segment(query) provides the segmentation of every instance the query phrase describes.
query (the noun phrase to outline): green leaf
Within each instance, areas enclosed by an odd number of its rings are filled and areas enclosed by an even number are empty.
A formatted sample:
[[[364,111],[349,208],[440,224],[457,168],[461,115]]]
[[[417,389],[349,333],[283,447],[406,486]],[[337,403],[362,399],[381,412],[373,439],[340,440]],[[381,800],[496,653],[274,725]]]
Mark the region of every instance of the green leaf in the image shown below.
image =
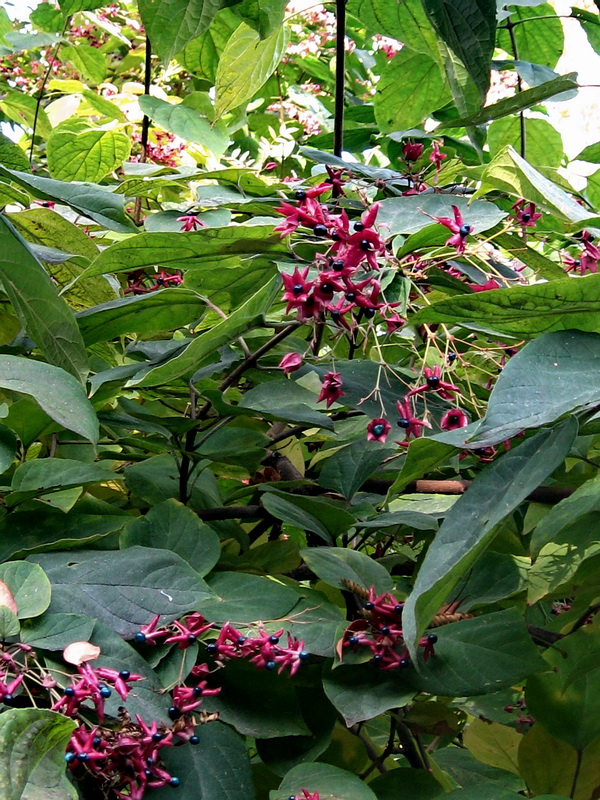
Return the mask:
[[[533,428],[553,422],[564,414],[596,406],[600,400],[600,391],[594,376],[596,359],[600,357],[600,335],[573,330],[546,334],[529,343],[508,362],[498,378],[491,395],[486,415],[472,438],[478,442],[469,445],[479,447],[502,441],[525,429]],[[514,405],[515,391],[519,393],[519,403]]]
[[[215,78],[215,115],[217,119],[230,110],[239,106],[251,99],[273,73],[285,52],[289,39],[288,29],[284,27],[262,40],[258,33],[243,22],[228,41],[220,57]]]
[[[483,784],[478,786],[455,790],[443,795],[443,797],[449,800],[518,800],[524,796],[509,789],[499,789],[496,784],[490,786]]]
[[[355,524],[355,518],[349,513],[325,500],[290,494],[274,490],[265,492],[262,497],[262,506],[274,517],[304,530],[313,532],[329,543],[333,541],[335,536],[347,531]]]
[[[512,147],[509,146],[499,152],[485,168],[481,177],[482,183],[481,193],[487,193],[491,187],[505,192],[510,195],[531,201],[557,215],[561,220],[569,222],[578,222],[589,218],[589,213],[570,196],[524,160]]]
[[[537,166],[560,167],[564,159],[563,142],[560,132],[547,120],[535,118],[524,118],[527,163]],[[518,151],[521,147],[521,135],[520,118],[514,117],[498,119],[489,126],[487,141],[492,158],[507,145],[513,146]]]
[[[274,418],[296,423],[301,423],[333,430],[333,421],[325,414],[315,410],[316,404],[315,395],[292,380],[288,381],[279,380],[262,383],[245,392],[237,408],[245,408],[259,412],[268,419]]]
[[[530,563],[528,558],[515,556],[508,553],[502,553],[487,551],[478,559],[462,581],[458,585],[451,598],[460,601],[460,612],[467,612],[472,608],[490,604],[521,592],[526,589]]]
[[[75,641],[88,641],[93,632],[95,621],[87,617],[77,614],[52,614],[48,613],[30,623],[23,625],[21,632],[21,641],[37,649],[52,650],[62,650],[69,644]]]
[[[13,595],[18,611],[17,615],[20,620],[39,616],[44,613],[50,604],[51,592],[50,582],[41,567],[35,564],[30,564],[22,561],[0,563],[0,580],[6,584]]]
[[[600,669],[598,659],[600,652],[600,632],[597,625],[583,627],[560,641],[560,652],[549,649],[545,655],[549,671],[538,674],[528,680],[525,695],[528,710],[549,733],[577,750],[582,750],[600,739]]]
[[[80,383],[73,377],[60,368],[41,362],[14,356],[0,355],[0,387],[32,396],[46,413],[56,422],[67,429],[80,434],[93,443],[97,442],[99,433],[97,417]]]
[[[228,258],[235,254],[245,254],[254,255],[259,247],[264,255],[282,254],[287,252],[278,235],[274,234],[272,226],[257,225],[255,226],[234,226],[219,228],[205,228],[193,233],[143,233],[115,244],[103,251],[93,263],[86,275],[95,275],[134,270],[160,264],[174,268],[203,269],[223,258]]]
[[[319,486],[337,492],[347,499],[350,500],[363,484],[380,465],[385,458],[391,454],[390,450],[385,448],[378,442],[367,442],[359,440],[339,450],[327,459],[319,476]]]
[[[600,163],[600,142],[596,142],[592,144],[587,146],[572,160],[577,161],[577,160],[586,161],[592,163]]]
[[[410,483],[428,473],[435,467],[446,461],[455,448],[451,445],[421,437],[410,442],[406,457],[401,470],[388,492],[388,496],[392,497],[400,492]]]
[[[29,130],[33,130],[34,120],[36,123],[36,135],[45,139],[50,135],[52,128],[50,121],[43,107],[38,108],[38,104],[36,98],[28,94],[15,92],[6,89],[6,83],[3,88],[3,96],[0,102],[0,107],[5,115],[11,120]]]
[[[543,667],[543,663],[531,639],[522,616],[513,608],[480,616],[437,628],[438,641],[435,645],[435,655],[424,664],[421,658],[417,669],[412,666],[402,672],[404,682],[416,690],[447,697],[484,695],[515,685],[537,672]]]
[[[491,202],[474,201],[470,202],[467,198],[437,194],[426,195],[388,198],[382,201],[377,217],[378,224],[382,226],[387,236],[399,234],[412,234],[432,225],[432,217],[443,217],[452,216],[452,205],[457,206],[467,221],[473,228],[473,233],[480,233],[494,227],[508,215]]]
[[[31,252],[26,243],[5,218],[0,216],[0,280],[22,325],[44,353],[48,361],[83,380],[87,375],[88,365],[84,345],[72,311],[58,294],[49,276]]]
[[[240,3],[236,3],[233,7],[235,13],[240,19],[258,32],[261,38],[267,37],[272,33],[280,28],[284,20],[284,16],[287,3],[286,0],[243,0]]]
[[[480,124],[514,114],[549,99],[562,92],[578,88],[577,73],[568,73],[525,90],[511,97],[504,98],[497,102],[487,106],[477,113],[442,123],[439,129],[445,129],[455,127],[463,127]]]
[[[124,334],[150,335],[178,329],[199,319],[205,310],[205,305],[196,293],[179,288],[173,288],[111,301],[77,313],[77,320],[86,345],[104,341],[109,341]]]
[[[132,637],[142,625],[149,623],[156,613],[163,617],[162,622],[169,622],[198,607],[211,594],[204,582],[195,571],[178,556],[170,551],[135,546],[124,551],[97,552],[93,551],[58,553],[29,556],[28,560],[41,565],[53,585],[50,611],[54,613],[67,613],[76,608],[88,616],[96,618],[123,637]]]
[[[344,623],[345,615],[341,608],[327,601],[324,595],[314,590],[302,589],[302,599],[294,606],[292,620],[286,620],[286,626],[289,633],[295,637],[304,641],[305,650],[310,653],[330,658],[334,657],[340,624]]]
[[[394,769],[377,777],[369,784],[379,800],[397,800],[400,796],[407,800],[433,800],[438,797],[445,796],[444,790],[440,784],[433,775],[423,770],[403,767],[398,769]]]
[[[515,728],[481,719],[475,719],[463,730],[463,743],[472,755],[480,761],[490,766],[506,770],[519,776],[518,759],[518,751],[522,736]]]
[[[371,664],[362,664],[354,666],[340,666],[333,670],[329,664],[326,668],[323,679],[323,687],[328,698],[343,717],[348,728],[359,722],[373,719],[391,708],[399,708],[410,704],[416,692],[400,682],[389,672],[384,672]]]
[[[94,86],[103,82],[106,75],[106,56],[103,50],[100,50],[89,45],[78,43],[77,46],[62,47],[61,52],[61,58],[71,65],[80,76],[88,81]]]
[[[176,105],[148,95],[139,98],[139,103],[143,112],[159,126],[186,141],[198,143],[210,150],[218,157],[222,156],[227,148],[229,141],[229,136],[225,127],[221,125],[214,125],[204,116],[194,109],[184,105]]]
[[[138,5],[143,24],[153,46],[163,62],[167,62],[183,49],[188,43],[206,31],[219,10],[229,5],[228,0],[139,0]]]
[[[466,749],[457,747],[446,747],[435,752],[435,763],[463,787],[477,787],[483,784],[496,783],[498,790],[510,789],[519,792],[523,787],[523,781],[518,779],[514,774],[491,767],[476,760]]]
[[[347,12],[357,18],[369,31],[398,39],[412,50],[437,57],[437,37],[425,12],[420,0],[405,0],[401,3],[391,5],[384,0],[351,0],[347,5]]]
[[[68,779],[65,770],[64,753],[75,725],[74,721],[60,714],[48,710],[30,708],[26,709],[8,709],[0,717],[0,796],[13,800],[75,800],[78,796],[77,791]]]
[[[280,279],[277,274],[226,319],[218,323],[211,330],[196,336],[183,352],[163,364],[139,373],[130,380],[129,386],[155,386],[172,381],[187,375],[191,376],[203,360],[223,346],[244,333],[259,319],[266,313],[280,290]]]
[[[450,98],[447,83],[443,80],[438,63],[431,57],[423,53],[413,52],[405,47],[387,64],[378,83],[374,103],[377,123],[383,133],[410,128],[420,125],[435,111],[446,104]]]
[[[59,0],[59,5],[64,15],[67,16],[83,11],[94,10],[105,5],[105,0]]]
[[[232,572],[224,572],[213,575],[208,581],[211,591],[216,597],[204,601],[198,609],[210,622],[219,622],[236,621],[236,623],[253,622],[257,620],[278,619],[288,614],[298,601],[300,597],[294,590],[267,578],[248,574]]]
[[[12,637],[18,637],[21,629],[18,617],[6,606],[0,606],[0,638],[4,641]]]
[[[301,764],[289,771],[278,788],[269,793],[269,800],[289,800],[289,796],[296,795],[302,796],[301,788],[308,788],[311,793],[318,792],[320,797],[330,800],[376,800],[376,797],[368,785],[357,776],[336,766],[320,763]]]
[[[528,61],[543,65],[551,68],[555,67],[564,50],[564,36],[561,21],[556,14],[554,7],[548,3],[542,3],[534,6],[526,5],[510,6],[510,20],[514,27],[513,31],[516,48],[520,60]],[[505,52],[514,54],[512,42],[508,31],[504,29],[498,29],[498,44]]]
[[[425,10],[439,36],[461,61],[477,87],[478,87],[482,102],[489,88],[491,60],[495,44],[496,26],[496,5],[494,0],[422,0]]]
[[[0,164],[12,169],[25,171],[29,171],[29,161],[23,149],[3,134],[0,132]]]
[[[294,686],[287,675],[282,675],[266,670],[258,670],[255,665],[241,660],[237,660],[228,665],[227,672],[223,671],[219,678],[219,683],[222,689],[217,696],[204,699],[203,708],[209,711],[218,711],[220,719],[232,726],[242,735],[265,739],[286,736],[303,736],[309,733],[303,719]]]
[[[15,457],[18,443],[17,438],[13,430],[5,425],[0,424],[0,474],[4,473],[11,465]]]
[[[366,589],[374,587],[377,594],[391,591],[393,587],[392,579],[387,570],[380,564],[368,556],[358,551],[344,548],[332,547],[319,547],[300,550],[302,557],[309,568],[322,580],[332,586],[342,589],[348,589],[347,581],[351,581]]]
[[[38,199],[59,201],[67,204],[84,216],[92,219],[100,225],[110,230],[122,233],[130,233],[137,230],[124,212],[124,197],[112,192],[104,187],[89,183],[70,183],[32,175],[14,170],[10,170],[0,165],[0,174],[14,181],[28,189]]]
[[[7,505],[11,506],[35,496],[66,489],[77,486],[84,486],[96,483],[108,482],[123,479],[119,475],[94,463],[88,464],[76,460],[53,458],[45,458],[26,462],[17,467],[12,477],[11,492],[7,497]]]
[[[38,50],[47,47],[52,47],[65,39],[54,33],[31,33],[11,32],[4,35],[4,38],[13,48],[15,52],[31,50]]]
[[[236,800],[240,798],[252,800],[254,796],[253,784],[248,751],[244,740],[227,726],[217,722],[199,726],[197,731],[200,741],[196,747],[165,748],[161,755],[169,772],[179,777],[181,782],[176,796],[184,800],[195,800],[202,798],[213,800]],[[152,790],[155,800],[173,800],[173,789],[169,786]]]
[[[434,303],[418,312],[411,320],[411,324],[438,323],[462,324],[466,327],[486,326],[495,330],[528,337],[533,335],[552,331],[565,332],[571,329],[583,331],[600,332],[600,319],[598,302],[600,298],[600,275],[591,275],[575,280],[569,278],[527,286],[518,286],[506,289],[459,295]]]
[[[187,71],[194,76],[208,80],[214,86],[220,56],[224,49],[228,40],[239,25],[240,19],[230,8],[224,8],[216,14],[209,27],[203,34],[190,42],[178,57]]]
[[[153,507],[148,513],[130,524],[121,538],[122,547],[126,548],[136,545],[143,545],[147,547],[160,547],[176,553],[202,576],[206,575],[218,561],[221,551],[218,535],[207,525],[202,523],[194,512],[174,499],[170,499]]]
[[[126,134],[110,130],[85,130],[76,133],[58,128],[49,137],[47,145],[48,168],[53,178],[64,181],[81,181],[98,182],[120,166],[128,157],[131,149],[131,140]]]
[[[552,429],[545,429],[518,447],[511,450],[478,474],[473,483],[454,505],[445,519],[429,548],[419,570],[413,589],[406,602],[403,612],[403,628],[409,648],[414,655],[418,639],[454,587],[493,537],[495,526],[518,506],[562,461],[569,451],[577,432],[577,422],[572,418]]]

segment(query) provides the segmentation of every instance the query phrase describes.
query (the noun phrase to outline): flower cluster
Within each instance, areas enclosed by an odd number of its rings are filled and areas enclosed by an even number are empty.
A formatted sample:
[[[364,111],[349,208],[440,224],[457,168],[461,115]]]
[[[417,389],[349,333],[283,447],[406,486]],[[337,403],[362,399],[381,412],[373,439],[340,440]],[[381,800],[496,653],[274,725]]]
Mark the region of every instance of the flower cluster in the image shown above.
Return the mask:
[[[309,653],[304,650],[304,642],[287,634],[287,648],[279,643],[284,633],[283,629],[273,634],[267,633],[261,624],[259,634],[254,636],[244,635],[229,623],[225,623],[219,632],[217,638],[206,645],[206,651],[221,667],[224,662],[233,658],[247,658],[260,669],[273,670],[277,668],[280,675],[287,668],[292,676],[296,674],[302,662],[309,658]],[[135,641],[144,644],[154,645],[159,641],[166,643],[177,643],[180,649],[185,649],[195,642],[199,636],[211,630],[216,630],[212,623],[208,623],[200,613],[194,612],[181,621],[177,620],[170,625],[158,626],[160,615],[155,616],[149,624],[143,627],[135,635]],[[193,669],[202,670],[202,674],[208,674],[209,669],[205,664]],[[185,701],[189,701],[189,697],[181,695]]]
[[[588,272],[593,274],[597,273],[600,261],[600,247],[594,244],[592,235],[586,231],[582,231],[581,238],[585,249],[575,258],[568,254],[563,255],[562,259],[567,272],[579,272],[582,276]]]
[[[535,209],[536,207],[534,203],[526,203],[523,199],[519,199],[511,208],[515,211],[515,216],[518,222],[523,228],[528,227],[536,227],[536,221],[542,217],[542,213],[536,213]]]
[[[340,658],[344,648],[351,648],[357,653],[360,647],[367,647],[372,653],[371,661],[381,669],[387,671],[394,669],[405,669],[411,665],[410,655],[403,638],[402,619],[403,603],[399,603],[391,593],[376,595],[373,585],[369,591],[367,600],[363,603],[364,618],[353,621],[346,630],[338,651]],[[425,662],[435,654],[434,647],[438,639],[437,633],[430,633],[420,639],[419,646],[423,648],[423,657]]]
[[[535,719],[527,710],[525,699],[521,698],[513,705],[508,705],[504,707],[504,711],[511,714],[516,712],[517,718],[517,723],[516,728],[519,733],[524,733],[535,723]]]
[[[170,285],[174,287],[181,285],[183,280],[180,272],[168,273],[162,268],[158,275],[150,277],[144,269],[139,269],[127,274],[127,285],[124,290],[124,295],[131,294],[138,295],[152,292],[169,286]]]
[[[446,246],[455,248],[458,254],[464,253],[466,248],[466,240],[473,228],[470,224],[466,224],[458,207],[452,204],[453,218],[447,217],[433,217],[436,221],[449,229],[453,235],[445,241]]]
[[[105,714],[105,700],[111,696],[113,689],[125,701],[131,688],[130,683],[144,679],[139,675],[133,674],[128,670],[119,671],[107,668],[99,667],[94,668],[88,661],[77,666],[78,673],[65,688],[61,697],[53,705],[51,710],[60,712],[69,717],[75,717],[79,715],[84,704],[90,701],[94,706],[99,722],[103,722]]]

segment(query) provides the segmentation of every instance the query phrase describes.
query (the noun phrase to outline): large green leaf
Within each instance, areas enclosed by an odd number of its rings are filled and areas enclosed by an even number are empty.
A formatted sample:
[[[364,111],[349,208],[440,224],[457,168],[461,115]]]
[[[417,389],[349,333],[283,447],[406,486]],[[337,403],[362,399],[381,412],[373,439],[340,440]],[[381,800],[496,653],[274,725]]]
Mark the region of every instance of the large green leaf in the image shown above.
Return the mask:
[[[472,442],[470,446],[485,446],[509,438],[522,430],[550,423],[567,413],[595,406],[600,402],[600,388],[595,378],[595,365],[600,357],[600,335],[573,330],[546,334],[529,343],[508,362],[498,378],[491,395],[486,415],[473,438],[478,444]],[[514,398],[518,392],[519,402],[515,405]]]
[[[27,171],[29,170],[29,161],[23,149],[7,137],[2,133],[0,133],[0,164],[12,169]]]
[[[75,725],[74,721],[60,714],[45,709],[30,708],[26,709],[7,709],[0,717],[0,796],[9,800],[76,800],[79,794],[67,777],[65,769],[64,753]]]
[[[229,727],[218,722],[214,722],[198,728],[199,744],[195,747],[165,748],[161,754],[170,773],[180,778],[180,783],[177,795],[182,800],[235,800],[239,798],[253,800],[254,792],[248,751],[244,740]],[[151,790],[155,800],[173,800],[173,789],[169,786]]]
[[[568,73],[525,90],[513,96],[501,99],[497,102],[487,106],[475,114],[442,123],[439,129],[477,125],[517,113],[532,106],[540,103],[562,92],[577,89],[578,85],[577,78],[577,73]]]
[[[560,167],[564,159],[562,135],[548,120],[536,118],[525,118],[524,122],[525,132],[525,150],[527,162],[535,166]],[[517,151],[521,151],[521,125],[518,115],[495,120],[489,127],[487,141],[492,158],[505,147],[509,145],[513,146]]]
[[[561,21],[552,5],[548,3],[524,4],[511,5],[510,21],[514,24],[513,32],[516,49],[515,53],[510,35],[504,26],[498,30],[498,45],[507,52],[520,59],[553,68],[555,67],[564,50],[564,35]]]
[[[196,293],[179,288],[166,289],[150,293],[111,301],[78,313],[77,320],[84,340],[87,346],[102,341],[109,341],[124,334],[148,335],[177,329],[197,320],[204,313],[205,305]]]
[[[51,592],[50,582],[40,566],[22,561],[11,561],[0,564],[0,579],[12,593],[17,609],[17,615],[19,619],[26,619],[39,616],[45,612],[50,604]]]
[[[65,16],[71,15],[81,11],[94,10],[104,5],[104,0],[59,0],[59,5],[62,11]]]
[[[202,361],[223,346],[242,334],[267,312],[279,291],[280,279],[278,275],[273,278],[226,319],[216,325],[210,330],[194,338],[184,351],[164,364],[139,373],[131,379],[130,385],[154,386],[169,382],[181,377],[192,374]]]
[[[123,637],[131,637],[156,614],[161,614],[165,623],[197,608],[210,594],[205,583],[196,572],[177,555],[170,551],[136,546],[123,551],[98,552],[92,551],[62,552],[31,556],[27,559],[40,564],[48,576],[52,585],[52,599],[49,612],[67,613],[77,609],[88,616],[97,618]]]
[[[413,589],[403,609],[403,628],[408,646],[413,654],[420,636],[460,579],[483,551],[493,536],[496,525],[509,514],[561,463],[571,447],[577,432],[577,422],[572,418],[552,429],[545,429],[518,447],[513,449],[478,474],[473,483],[454,505],[443,522],[428,550],[419,570]]]
[[[338,492],[347,499],[351,499],[371,474],[376,471],[385,458],[391,455],[390,449],[382,447],[380,442],[365,442],[361,440],[340,449],[327,459],[319,476],[319,485],[327,489]]]
[[[290,39],[285,26],[262,40],[259,34],[243,22],[228,41],[220,57],[216,74],[216,83],[215,116],[218,118],[228,111],[250,100],[263,85],[277,67]]]
[[[58,367],[45,363],[14,356],[0,355],[0,387],[32,396],[46,413],[56,422],[65,428],[76,432],[95,443],[98,439],[99,429],[97,417],[81,385],[74,377]]]
[[[43,352],[50,363],[83,380],[88,375],[88,365],[84,345],[72,311],[58,294],[50,278],[22,238],[5,218],[0,216],[0,280],[22,325]]]
[[[446,104],[450,98],[448,87],[442,76],[438,63],[429,55],[412,51],[404,47],[389,63],[385,69],[378,84],[374,102],[376,120],[383,133],[419,126],[433,112]]]
[[[163,61],[167,62],[184,48],[191,41],[206,31],[219,10],[229,5],[228,0],[139,0],[138,6],[144,27],[155,50]]]
[[[523,619],[515,609],[508,609],[443,626],[436,630],[438,641],[435,646],[435,655],[424,664],[420,662],[418,670],[413,667],[408,668],[403,675],[406,682],[416,690],[444,696],[471,696],[488,694],[514,685],[543,668],[543,663],[530,637]]]
[[[370,664],[340,666],[335,669],[326,668],[323,680],[323,687],[328,698],[343,717],[347,726],[373,718],[392,708],[398,708],[410,704],[416,691],[402,683],[391,672],[385,672]]]
[[[423,5],[439,36],[461,61],[479,90],[482,101],[489,88],[491,60],[495,44],[496,24],[496,0],[423,0]]]
[[[319,547],[302,549],[301,554],[304,561],[319,578],[330,585],[342,589],[347,588],[348,580],[368,590],[373,585],[377,594],[392,591],[392,579],[385,567],[363,553],[351,549],[336,547]]]
[[[194,269],[205,269],[207,265],[213,265],[221,258],[227,258],[235,254],[255,254],[259,249],[262,254],[282,254],[287,252],[278,235],[273,233],[273,226],[257,225],[255,226],[232,226],[220,228],[205,228],[193,233],[143,233],[115,244],[103,251],[93,263],[88,274],[93,275],[126,271],[149,267],[158,264],[177,268]]]
[[[600,275],[590,275],[577,280],[569,278],[527,286],[518,286],[507,289],[459,295],[434,303],[418,312],[410,321],[415,324],[445,323],[479,327],[483,325],[494,330],[525,336],[554,331],[567,331],[571,329],[594,332],[600,332]]]
[[[539,172],[520,156],[512,147],[508,146],[499,152],[485,168],[481,178],[482,186],[478,193],[485,194],[492,188],[504,191],[513,196],[526,199],[552,212],[565,222],[578,222],[589,218],[589,212],[575,201],[570,195]]]
[[[61,52],[61,58],[73,66],[80,76],[94,86],[96,86],[104,80],[106,75],[106,56],[103,50],[78,42],[77,46],[62,47]]]
[[[209,27],[203,34],[197,37],[188,44],[178,58],[187,71],[194,76],[208,80],[214,86],[220,56],[223,51],[228,40],[239,25],[241,19],[230,9],[224,8],[216,14]]]
[[[0,102],[0,107],[5,115],[11,120],[27,129],[33,130],[34,120],[36,123],[36,135],[46,138],[50,135],[52,128],[48,117],[43,107],[38,108],[38,103],[34,96],[21,92],[14,92],[7,89],[5,83],[3,87],[3,96]]]
[[[39,495],[43,495],[56,491],[63,490],[77,486],[84,486],[96,483],[108,482],[123,479],[118,474],[95,463],[85,463],[71,459],[49,458],[37,459],[23,463],[14,472],[11,485],[11,492],[7,497],[6,503],[10,506]]]
[[[69,644],[75,641],[88,641],[94,629],[95,621],[82,615],[76,614],[52,614],[48,613],[22,626],[21,631],[21,641],[35,648],[47,650],[62,650]]]
[[[321,798],[328,800],[376,800],[376,796],[369,787],[356,775],[338,767],[323,763],[299,764],[288,772],[277,790],[272,790],[269,794],[269,800],[288,800],[292,796],[302,796],[302,787],[312,793],[317,792]]]
[[[316,410],[317,405],[315,395],[292,380],[283,382],[279,380],[262,383],[245,392],[238,408],[247,408],[265,415],[267,419],[274,418],[296,423],[304,423],[333,430],[333,422],[326,414]]]
[[[270,34],[279,29],[282,24],[287,4],[286,0],[242,0],[233,6],[235,14],[260,34],[261,38],[269,36]]]
[[[437,58],[437,38],[430,22],[426,15],[420,0],[404,0],[400,3],[390,4],[383,0],[350,0],[347,5],[347,11],[355,17],[372,32],[395,38],[401,41],[413,51],[425,53]]]
[[[300,597],[293,589],[264,577],[242,573],[222,572],[214,575],[209,581],[209,586],[215,597],[204,601],[199,609],[208,620],[214,622],[236,621],[237,623],[252,622],[261,619],[278,619],[289,613],[298,601]]]
[[[138,545],[163,548],[175,552],[201,575],[206,575],[218,561],[221,550],[218,535],[207,525],[202,523],[194,512],[174,499],[170,499],[153,507],[147,514],[132,522],[127,528],[121,539],[123,547]]]
[[[67,204],[84,216],[92,219],[100,225],[114,231],[122,233],[130,233],[137,230],[131,221],[124,213],[124,198],[102,186],[89,183],[75,183],[65,182],[8,169],[0,165],[0,175],[15,181],[40,199],[57,201]]]
[[[262,505],[271,515],[303,530],[314,532],[325,541],[329,543],[335,540],[335,536],[347,531],[355,524],[355,519],[351,514],[335,505],[325,499],[321,499],[289,494],[275,490],[263,493]]]
[[[85,129],[79,132],[74,132],[57,128],[50,136],[47,143],[48,168],[52,177],[62,181],[79,181],[98,182],[119,167],[128,158],[131,147],[131,140],[127,135],[113,130]]]
[[[377,221],[387,235],[415,233],[433,224],[432,217],[446,217],[452,215],[451,205],[457,206],[463,215],[467,223],[471,225],[474,233],[479,233],[491,229],[506,218],[507,214],[491,202],[474,201],[470,203],[467,198],[437,194],[388,198],[382,201],[377,217]]]
[[[227,148],[229,141],[227,129],[219,125],[214,125],[204,116],[194,109],[184,105],[175,105],[155,97],[145,95],[139,98],[140,107],[144,113],[158,125],[168,131],[175,134],[183,140],[198,143],[210,150],[218,156],[222,155]]]

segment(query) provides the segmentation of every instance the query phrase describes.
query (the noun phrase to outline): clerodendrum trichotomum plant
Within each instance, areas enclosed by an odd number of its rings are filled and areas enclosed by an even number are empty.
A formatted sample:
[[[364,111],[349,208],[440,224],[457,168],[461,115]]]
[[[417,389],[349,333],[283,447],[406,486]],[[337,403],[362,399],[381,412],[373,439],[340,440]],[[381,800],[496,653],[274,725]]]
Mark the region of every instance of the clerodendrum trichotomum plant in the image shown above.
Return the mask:
[[[570,164],[552,120],[577,94],[591,105],[598,91],[556,71],[567,29],[600,50],[600,21],[594,5],[568,8],[533,2],[497,6],[494,0],[351,0],[303,8],[284,1],[139,0],[102,6],[102,0],[49,0],[17,24],[0,8],[0,714],[0,800],[159,800],[174,796],[190,800],[539,800],[593,800],[600,797],[600,171],[600,147],[586,131],[575,161],[586,162],[586,179]]]

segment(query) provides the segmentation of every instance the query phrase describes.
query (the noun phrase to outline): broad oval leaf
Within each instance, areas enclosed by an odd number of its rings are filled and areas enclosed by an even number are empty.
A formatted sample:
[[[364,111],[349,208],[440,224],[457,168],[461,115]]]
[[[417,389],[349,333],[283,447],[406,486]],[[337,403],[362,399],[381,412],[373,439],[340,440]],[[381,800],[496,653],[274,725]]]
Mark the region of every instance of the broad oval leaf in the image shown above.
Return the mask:
[[[571,447],[577,432],[577,422],[571,418],[552,429],[546,429],[504,455],[481,472],[448,513],[428,550],[419,570],[413,589],[403,609],[403,628],[407,644],[414,660],[418,639],[460,579],[493,537],[495,526],[518,506],[532,490],[538,487],[564,459]]]
[[[64,181],[79,181],[98,182],[120,166],[128,158],[131,147],[131,140],[126,134],[110,130],[86,130],[75,132],[58,129],[49,137],[47,146],[48,168],[53,178]]]
[[[239,106],[252,98],[274,71],[279,63],[289,41],[287,29],[284,27],[262,40],[257,32],[243,22],[230,38],[219,59],[215,82],[216,97],[215,102],[215,115],[217,119],[228,111]]]
[[[221,622],[234,621],[238,623],[251,622],[261,619],[278,619],[289,613],[301,597],[292,589],[268,578],[243,573],[221,572],[211,577],[208,582],[214,597],[204,601],[199,609],[206,619],[212,622]]]
[[[198,607],[211,593],[205,583],[196,572],[177,555],[169,551],[135,546],[124,551],[108,552],[82,551],[71,553],[54,553],[31,556],[27,560],[41,565],[52,584],[52,600],[49,610],[53,613],[67,613],[76,608],[88,616],[96,618],[123,637],[130,638],[144,625],[149,623],[155,614],[160,614],[163,622],[168,622]]]
[[[148,95],[144,95],[138,101],[143,112],[158,125],[168,131],[173,133],[184,140],[201,144],[218,156],[222,155],[227,148],[229,141],[227,129],[220,125],[214,125],[204,116],[194,109],[184,105],[176,105]]]
[[[145,29],[155,50],[163,61],[167,62],[184,48],[191,41],[207,30],[218,11],[230,4],[225,0],[139,0],[138,6]]]
[[[329,800],[376,800],[376,796],[369,787],[356,775],[338,767],[323,763],[299,764],[288,772],[277,790],[272,790],[269,794],[270,800],[288,800],[292,795],[302,797],[302,788],[306,788],[312,793],[317,791],[320,796]]]
[[[506,218],[507,214],[491,202],[474,201],[470,203],[467,198],[437,194],[400,197],[384,199],[381,203],[377,217],[377,221],[387,236],[416,233],[432,224],[432,217],[452,217],[452,205],[458,206],[467,223],[471,225],[474,233],[478,233],[491,229]]]
[[[0,581],[6,584],[12,593],[17,609],[17,615],[19,619],[24,619],[41,616],[48,607],[51,599],[51,585],[42,568],[36,564],[30,564],[24,561],[16,561],[0,564]]]
[[[391,591],[393,587],[391,576],[384,567],[365,554],[351,549],[336,547],[319,547],[300,550],[303,560],[318,577],[330,585],[342,589],[348,589],[348,580],[368,590],[373,586],[377,594]]]

